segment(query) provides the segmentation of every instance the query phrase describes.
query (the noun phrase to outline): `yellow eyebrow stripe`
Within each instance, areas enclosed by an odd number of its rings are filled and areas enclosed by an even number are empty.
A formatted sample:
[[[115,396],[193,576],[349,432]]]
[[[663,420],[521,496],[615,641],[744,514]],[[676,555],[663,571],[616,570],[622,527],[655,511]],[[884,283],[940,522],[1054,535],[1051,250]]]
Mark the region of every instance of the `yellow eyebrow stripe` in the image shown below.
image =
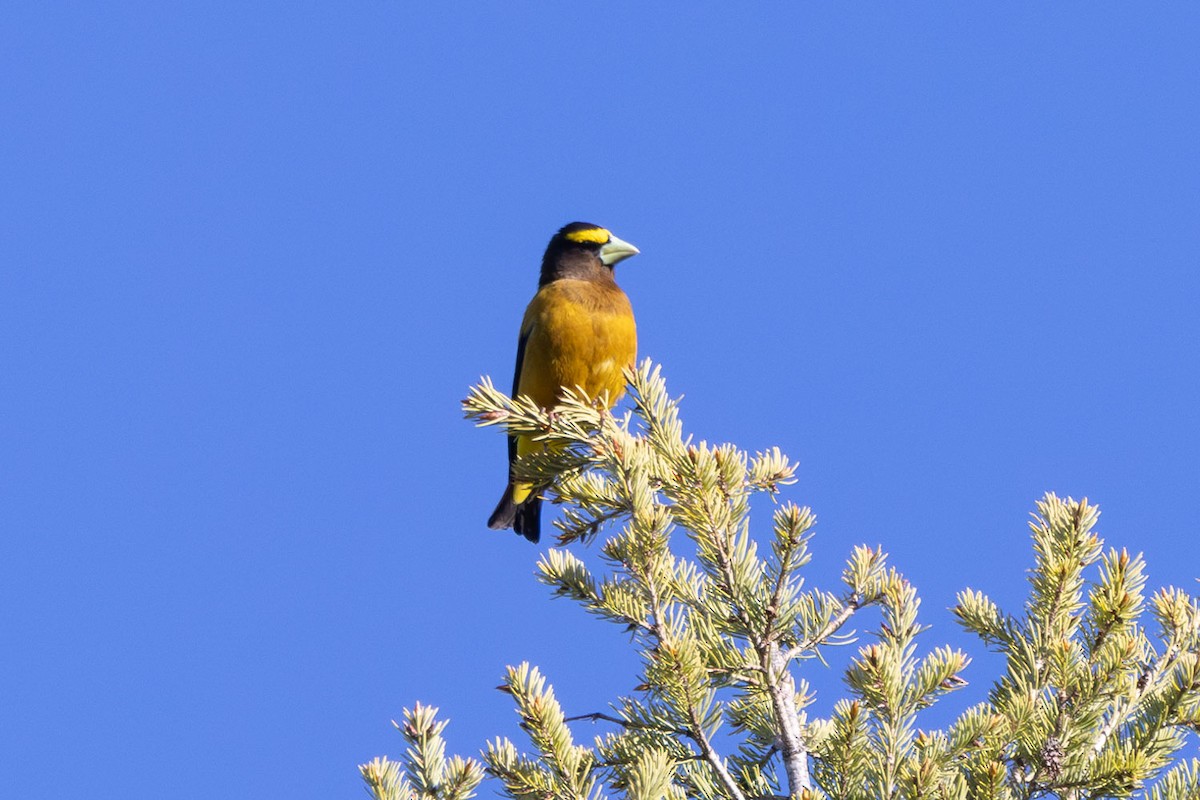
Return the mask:
[[[605,244],[611,239],[611,235],[608,230],[601,228],[591,228],[572,232],[565,235],[565,238],[571,241],[579,243],[588,243]]]

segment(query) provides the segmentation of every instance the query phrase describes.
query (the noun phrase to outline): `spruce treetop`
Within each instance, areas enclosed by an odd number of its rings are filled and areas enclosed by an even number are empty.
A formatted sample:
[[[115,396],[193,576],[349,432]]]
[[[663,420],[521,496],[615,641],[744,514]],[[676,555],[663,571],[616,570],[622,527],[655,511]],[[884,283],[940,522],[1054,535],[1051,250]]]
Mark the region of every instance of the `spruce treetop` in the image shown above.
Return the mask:
[[[858,546],[850,554],[836,592],[809,588],[802,579],[816,517],[808,508],[777,501],[769,530],[751,532],[749,498],[756,493],[779,495],[794,479],[794,466],[777,448],[754,454],[685,437],[677,409],[657,368],[646,360],[629,376],[633,411],[618,417],[572,392],[550,412],[523,398],[509,398],[484,378],[463,403],[468,419],[547,443],[544,450],[518,460],[516,477],[543,486],[564,511],[555,522],[561,547],[548,550],[537,564],[537,579],[593,616],[627,630],[643,661],[638,681],[606,710],[562,710],[545,675],[527,663],[508,668],[501,687],[512,696],[529,751],[502,736],[488,743],[480,758],[447,757],[437,709],[418,704],[397,725],[408,747],[399,762],[380,757],[360,767],[369,792],[379,800],[467,800],[487,775],[510,798],[679,798],[994,799],[1144,797],[1156,800],[1200,798],[1200,761],[1177,759],[1190,734],[1200,731],[1200,607],[1191,595],[1170,587],[1147,597],[1143,558],[1105,546],[1094,529],[1100,512],[1089,501],[1045,495],[1030,522],[1034,555],[1026,604],[1008,614],[980,592],[964,588],[952,612],[960,624],[1006,660],[986,702],[967,709],[944,731],[920,728],[921,712],[964,684],[969,655],[945,646],[918,653],[920,598],[881,550]],[[813,696],[802,670],[822,667],[821,649],[846,642],[849,620],[876,607],[873,635],[862,637],[845,675],[846,694],[826,719],[809,715]],[[568,547],[595,546],[604,568],[590,568]],[[580,743],[579,734],[597,721],[611,729]],[[690,538],[694,557],[677,556],[672,540]]]

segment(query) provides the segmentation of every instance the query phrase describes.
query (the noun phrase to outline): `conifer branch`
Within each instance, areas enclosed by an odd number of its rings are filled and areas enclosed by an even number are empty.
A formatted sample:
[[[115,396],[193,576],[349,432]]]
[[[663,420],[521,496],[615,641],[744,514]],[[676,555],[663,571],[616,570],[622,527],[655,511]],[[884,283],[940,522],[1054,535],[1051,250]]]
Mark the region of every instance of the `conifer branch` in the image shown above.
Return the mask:
[[[808,755],[796,710],[794,685],[785,659],[780,652],[777,643],[769,642],[761,654],[763,661],[762,665],[768,690],[770,694],[777,725],[778,748],[781,752],[791,794],[812,788],[808,768]]]
[[[604,721],[619,725],[622,727],[641,730],[649,730],[672,735],[690,735],[690,729],[657,725],[639,722],[635,720],[624,719],[601,712],[590,713],[566,717],[565,722],[580,721],[589,721],[593,722]]]
[[[856,593],[852,593],[843,600],[840,609],[836,615],[828,620],[824,626],[816,633],[788,650],[784,656],[785,661],[790,661],[806,652],[814,649],[825,642],[832,636],[837,633],[862,606],[861,600]]]
[[[705,732],[701,721],[693,710],[691,718],[691,725],[688,735],[698,746],[704,759],[718,776],[725,789],[733,800],[745,800],[745,796],[728,770],[724,761],[715,750],[709,738]]]

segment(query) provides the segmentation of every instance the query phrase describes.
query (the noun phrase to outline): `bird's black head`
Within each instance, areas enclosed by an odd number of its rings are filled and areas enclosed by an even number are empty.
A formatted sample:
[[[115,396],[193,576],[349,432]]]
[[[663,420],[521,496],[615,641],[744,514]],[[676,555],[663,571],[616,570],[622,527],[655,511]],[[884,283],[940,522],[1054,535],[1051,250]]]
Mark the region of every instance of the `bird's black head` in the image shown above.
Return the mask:
[[[637,248],[611,234],[607,229],[586,222],[573,222],[560,229],[550,241],[543,258],[539,286],[561,278],[600,279],[611,279],[614,264],[639,253]]]

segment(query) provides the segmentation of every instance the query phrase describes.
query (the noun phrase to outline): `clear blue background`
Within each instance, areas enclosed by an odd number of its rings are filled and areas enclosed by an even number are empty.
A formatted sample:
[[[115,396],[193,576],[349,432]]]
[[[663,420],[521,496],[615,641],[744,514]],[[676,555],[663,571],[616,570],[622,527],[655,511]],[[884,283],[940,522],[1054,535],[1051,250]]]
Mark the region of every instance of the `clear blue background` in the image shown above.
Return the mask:
[[[453,748],[470,754],[496,733],[518,736],[508,697],[493,690],[508,663],[541,663],[571,713],[597,710],[636,679],[623,636],[548,595],[530,576],[540,548],[483,526],[504,482],[503,438],[462,422],[458,402],[482,373],[508,385],[519,318],[550,233],[574,218],[604,224],[643,250],[617,272],[637,311],[642,354],[662,363],[691,433],[753,449],[779,444],[802,465],[787,498],[813,506],[821,519],[810,580],[829,589],[854,543],[881,544],[922,593],[927,648],[949,640],[981,654],[946,611],[959,588],[976,586],[1018,611],[1031,561],[1024,519],[1046,489],[1099,501],[1107,542],[1147,553],[1152,584],[1195,588],[1200,386],[1200,12],[1195,5],[1032,4],[987,10],[955,4],[806,8],[660,4],[208,3],[8,4],[0,10],[0,776],[4,797],[360,797],[356,763],[402,748],[388,721],[418,698],[443,708]],[[982,655],[945,716],[982,697],[999,665]],[[826,712],[840,690],[836,676],[807,665]]]

